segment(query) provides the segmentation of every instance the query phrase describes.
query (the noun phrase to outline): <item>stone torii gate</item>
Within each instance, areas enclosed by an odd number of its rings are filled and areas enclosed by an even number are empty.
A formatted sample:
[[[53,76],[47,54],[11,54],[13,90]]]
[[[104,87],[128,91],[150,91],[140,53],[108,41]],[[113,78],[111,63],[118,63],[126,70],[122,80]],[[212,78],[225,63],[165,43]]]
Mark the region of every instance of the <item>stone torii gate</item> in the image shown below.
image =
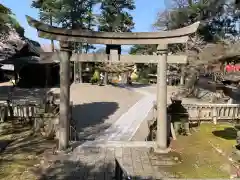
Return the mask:
[[[167,130],[167,90],[166,77],[167,63],[187,63],[187,56],[180,56],[172,55],[168,57],[168,44],[182,43],[186,43],[192,33],[195,33],[199,25],[199,21],[189,26],[183,28],[170,31],[156,32],[140,32],[136,33],[130,32],[98,32],[82,30],[73,30],[55,27],[44,24],[28,16],[27,17],[29,25],[37,29],[39,37],[53,40],[57,40],[61,42],[67,42],[61,44],[61,52],[45,53],[41,54],[41,58],[44,59],[54,61],[60,61],[60,107],[59,134],[59,150],[63,150],[67,148],[68,144],[69,133],[68,129],[69,125],[69,110],[70,82],[69,78],[70,72],[70,61],[93,62],[127,63],[158,63],[157,92],[157,120],[158,118],[157,127],[157,147],[155,151],[162,153],[168,151],[167,140],[168,133]],[[68,42],[85,42],[91,44],[103,44],[107,45],[107,52],[111,52],[108,54],[73,54],[69,51]],[[135,44],[158,44],[157,55],[120,55],[119,50],[120,45],[131,45]]]

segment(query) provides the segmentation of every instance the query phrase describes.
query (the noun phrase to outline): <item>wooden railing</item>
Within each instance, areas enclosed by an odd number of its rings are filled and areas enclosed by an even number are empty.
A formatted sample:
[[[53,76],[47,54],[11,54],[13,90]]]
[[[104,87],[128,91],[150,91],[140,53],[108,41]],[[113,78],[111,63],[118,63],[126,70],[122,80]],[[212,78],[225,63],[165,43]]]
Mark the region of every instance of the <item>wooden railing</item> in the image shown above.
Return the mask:
[[[215,124],[219,121],[224,121],[239,120],[240,118],[240,105],[238,104],[184,104],[182,105],[186,108],[189,118],[190,121],[211,121]],[[156,105],[154,105],[154,117],[156,117]]]

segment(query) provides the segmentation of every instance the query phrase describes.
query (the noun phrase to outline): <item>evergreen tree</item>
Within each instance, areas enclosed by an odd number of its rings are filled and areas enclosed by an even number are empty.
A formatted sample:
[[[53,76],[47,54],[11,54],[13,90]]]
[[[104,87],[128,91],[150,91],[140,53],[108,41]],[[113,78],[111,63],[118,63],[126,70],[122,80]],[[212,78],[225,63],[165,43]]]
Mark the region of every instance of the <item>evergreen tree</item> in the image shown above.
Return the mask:
[[[4,26],[8,21],[9,23],[9,17],[12,13],[10,9],[6,7],[2,4],[0,4],[0,26]]]
[[[134,25],[133,18],[128,11],[130,10],[134,10],[135,8],[135,4],[133,0],[102,0],[101,7],[100,6],[101,12],[101,14],[99,20],[99,28],[98,26],[99,31],[110,32],[129,32],[133,29]]]
[[[156,49],[156,45],[133,45],[130,49],[129,54],[135,55],[138,54],[152,55],[154,51],[155,53]]]
[[[50,24],[55,23],[55,25],[70,29],[87,29],[92,30],[94,24],[93,23],[95,19],[95,16],[92,11],[93,11],[93,7],[98,3],[98,0],[60,0],[62,1],[56,0],[34,0],[32,3],[32,7],[39,9],[39,14],[40,20],[46,23]],[[87,46],[83,46],[82,43],[73,43],[73,47],[75,51],[81,52],[83,47],[87,47],[87,49],[89,49],[93,47],[89,45]]]
[[[10,9],[6,7],[2,4],[0,4],[0,32],[2,32],[7,33],[9,29],[9,25],[16,30],[18,34],[22,37],[24,37],[24,29],[19,23],[16,19],[14,14],[12,13],[11,9]]]
[[[168,0],[168,3],[171,4],[164,12],[160,13],[155,24],[155,27],[160,30],[169,30],[181,28],[191,24],[197,21],[201,21],[201,25],[199,28],[198,33],[203,37],[205,41],[216,41],[220,37],[224,38],[230,34],[232,35],[236,35],[236,26],[235,26],[237,18],[233,14],[235,13],[232,5],[230,1],[226,0],[210,0],[212,1],[206,0]]]
[[[157,30],[172,30],[184,27],[189,25],[199,20],[201,23],[197,33],[198,38],[196,38],[196,42],[189,44],[188,49],[197,48],[197,53],[202,47],[199,48],[193,44],[198,44],[198,46],[202,46],[207,43],[217,42],[224,39],[236,39],[239,35],[239,31],[236,27],[237,22],[239,22],[239,18],[240,16],[239,11],[233,1],[225,0],[166,0],[165,3],[167,7],[165,11],[159,13],[157,17],[156,23],[154,25]],[[130,51],[136,53],[148,52],[149,50],[147,46],[134,46]],[[169,47],[172,52],[176,52],[185,50],[185,45],[170,45]]]
[[[39,16],[40,20],[48,24],[53,25],[53,18],[56,17],[59,12],[59,10],[61,7],[59,3],[58,4],[56,0],[34,0],[31,6],[35,8],[39,9]],[[51,44],[52,52],[54,51],[54,42],[55,41],[51,40]]]

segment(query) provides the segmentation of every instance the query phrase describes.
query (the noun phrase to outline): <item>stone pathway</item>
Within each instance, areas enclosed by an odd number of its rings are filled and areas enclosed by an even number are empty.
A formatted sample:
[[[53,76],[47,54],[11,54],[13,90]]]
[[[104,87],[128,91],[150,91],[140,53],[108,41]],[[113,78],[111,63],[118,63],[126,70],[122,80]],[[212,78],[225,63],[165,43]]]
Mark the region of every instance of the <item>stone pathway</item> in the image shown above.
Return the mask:
[[[150,94],[148,94],[148,95],[139,100],[136,104],[135,104],[116,121],[111,127],[106,130],[105,131],[104,135],[103,135],[95,140],[99,141],[106,140],[106,141],[110,141],[125,140],[129,141],[134,134],[141,123],[146,117],[150,110],[151,110],[155,96]]]
[[[94,145],[107,143],[109,141],[130,141],[142,123],[147,117],[153,106],[153,103],[156,99],[156,94],[149,92],[144,88],[140,88],[122,87],[134,92],[142,94],[143,96],[138,102],[131,107],[128,111],[121,115],[119,119],[107,129],[97,138],[93,141],[88,141],[84,142],[81,146],[87,147],[94,146]],[[176,89],[177,88],[172,87],[168,88],[168,97],[169,101],[171,96],[172,92],[176,91]],[[150,88],[155,88],[157,87],[151,86],[147,87]]]
[[[51,164],[47,164],[43,165],[42,169],[38,169],[38,179],[51,180],[106,180],[110,180],[114,179],[115,161],[114,162],[115,156],[115,152],[116,148],[80,148],[77,154],[63,155],[58,155],[58,158],[54,160]],[[48,157],[47,161],[54,158]]]

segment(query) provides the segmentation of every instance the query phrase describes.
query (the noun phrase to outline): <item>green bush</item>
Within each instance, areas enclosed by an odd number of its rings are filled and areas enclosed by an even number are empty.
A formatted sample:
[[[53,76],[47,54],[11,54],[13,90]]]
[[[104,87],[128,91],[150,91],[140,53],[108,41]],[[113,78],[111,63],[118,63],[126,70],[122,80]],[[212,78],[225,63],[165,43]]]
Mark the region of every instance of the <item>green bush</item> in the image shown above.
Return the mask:
[[[90,83],[95,84],[93,83],[97,83],[100,79],[100,74],[98,70],[95,70],[95,71],[90,81]]]

